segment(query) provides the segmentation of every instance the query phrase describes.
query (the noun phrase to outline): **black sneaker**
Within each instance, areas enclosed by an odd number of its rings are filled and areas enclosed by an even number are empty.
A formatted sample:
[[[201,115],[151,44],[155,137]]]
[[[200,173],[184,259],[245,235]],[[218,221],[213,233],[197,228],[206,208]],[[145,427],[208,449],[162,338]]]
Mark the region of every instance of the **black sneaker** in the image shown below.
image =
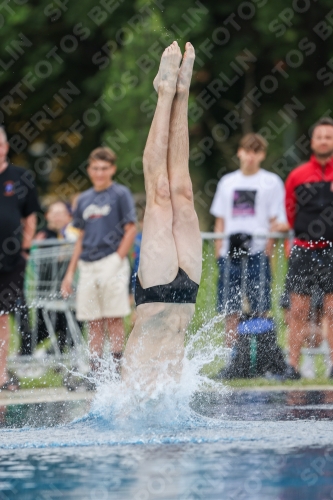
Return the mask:
[[[96,391],[96,372],[88,372],[85,377],[84,380],[84,386],[87,391]]]
[[[70,372],[66,373],[63,379],[63,383],[64,387],[66,387],[68,391],[76,391],[82,384],[82,379],[78,373],[76,375],[77,370],[74,368],[72,372]]]
[[[291,365],[287,365],[287,367],[283,375],[283,380],[300,380],[301,378],[301,376],[299,372]]]
[[[241,372],[240,368],[233,362],[231,362],[227,367],[222,369],[216,376],[216,379],[229,380],[235,379],[238,378],[244,378],[244,376]]]
[[[78,373],[75,368],[73,371],[66,374],[63,380],[63,384],[67,389],[69,391],[76,391],[81,390],[92,391],[96,391],[95,374],[91,372],[88,373],[84,376]]]

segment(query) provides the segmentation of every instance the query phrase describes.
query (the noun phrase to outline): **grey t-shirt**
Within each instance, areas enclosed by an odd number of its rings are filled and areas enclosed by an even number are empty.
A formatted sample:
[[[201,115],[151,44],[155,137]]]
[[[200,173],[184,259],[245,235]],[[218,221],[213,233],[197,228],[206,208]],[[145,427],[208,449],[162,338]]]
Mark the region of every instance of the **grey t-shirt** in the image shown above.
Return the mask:
[[[84,192],[79,196],[77,207],[74,214],[73,221],[74,227],[84,230],[83,249],[80,258],[85,261],[96,261],[114,252],[118,249],[120,242],[124,235],[124,227],[127,223],[136,221],[134,202],[131,193],[128,188],[117,183],[113,182],[111,186],[105,190],[101,191],[96,191],[92,188]]]

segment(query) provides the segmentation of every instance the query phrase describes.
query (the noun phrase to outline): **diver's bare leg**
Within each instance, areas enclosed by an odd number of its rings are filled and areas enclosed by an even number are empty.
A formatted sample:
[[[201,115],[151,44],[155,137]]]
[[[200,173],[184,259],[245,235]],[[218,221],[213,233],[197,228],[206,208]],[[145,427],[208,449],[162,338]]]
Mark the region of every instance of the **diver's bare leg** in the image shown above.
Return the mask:
[[[140,255],[140,264],[138,273],[141,284],[145,288],[170,282],[174,279],[178,271],[178,263],[176,247],[172,231],[173,218],[167,167],[167,161],[170,121],[172,103],[175,95],[181,54],[178,44],[174,42],[163,53],[159,70],[160,76],[160,81],[158,85],[158,101],[143,156],[143,163],[147,201],[143,227],[143,231]]]
[[[181,53],[178,44],[174,42],[163,54],[160,67],[160,81],[158,87],[158,101],[143,157],[143,161],[147,201],[144,219],[139,269],[138,274],[141,285],[145,288],[170,282],[176,277],[179,267],[176,247],[173,234],[173,217],[167,168],[167,161],[171,108],[175,93],[181,58]],[[126,346],[123,359],[122,378],[128,387],[134,387],[137,383],[147,394],[156,381],[156,376],[154,370],[164,371],[159,369],[165,358],[169,358],[165,351],[174,353],[173,346],[177,326],[170,329],[170,324],[175,320],[168,315],[168,318],[159,317],[157,310],[161,309],[162,317],[165,304],[154,304],[141,304],[137,309],[137,317],[135,325]],[[167,333],[172,331],[173,335]],[[179,322],[179,318],[174,319]]]
[[[189,172],[189,144],[188,121],[188,104],[189,90],[195,56],[194,47],[188,42],[178,78],[176,95],[173,102],[171,114],[168,155],[168,171],[173,212],[173,231],[178,257],[179,267],[183,269],[194,282],[200,283],[202,264],[202,243],[197,215],[194,208],[192,185]]]
[[[172,223],[171,227],[177,255],[177,263],[189,276],[193,280],[199,283],[201,274],[201,251],[202,245],[197,217],[194,210],[192,188],[188,169],[189,151],[187,110],[188,106],[188,96],[194,58],[194,48],[187,43],[187,53],[181,67],[181,73],[178,77],[176,94],[173,101],[171,112],[167,164],[168,184],[169,189],[168,200],[171,199]],[[165,385],[167,375],[173,382],[179,382],[182,373],[184,354],[184,340],[188,325],[194,312],[194,304],[155,304],[140,305],[137,310],[138,319],[130,338],[126,349],[130,363],[124,365],[123,374],[123,379],[129,384],[137,383],[148,394],[158,386],[158,380],[164,377],[161,385]],[[160,85],[161,76],[161,66],[154,84]],[[143,321],[145,332],[140,327],[140,314],[144,314]],[[159,279],[153,284],[163,284],[169,281]],[[149,259],[147,259],[147,274],[149,271]],[[153,226],[155,231],[162,225]],[[142,268],[144,279],[146,267]],[[175,277],[177,270],[175,269],[172,277]],[[146,321],[152,311],[150,321]],[[153,232],[149,237],[154,238]]]

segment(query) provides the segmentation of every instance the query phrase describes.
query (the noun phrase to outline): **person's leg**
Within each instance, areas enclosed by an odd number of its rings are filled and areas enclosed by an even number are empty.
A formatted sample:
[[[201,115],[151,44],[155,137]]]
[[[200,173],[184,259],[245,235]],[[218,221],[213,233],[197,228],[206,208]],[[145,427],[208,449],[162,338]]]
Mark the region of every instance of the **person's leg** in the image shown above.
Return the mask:
[[[327,339],[330,349],[330,359],[332,367],[333,365],[333,294],[327,294],[324,299],[324,316],[326,323],[326,328]]]
[[[7,367],[7,361],[9,346],[9,314],[2,314],[0,317],[0,387],[8,380],[7,370],[6,365]]]
[[[104,320],[99,318],[98,320],[88,321],[89,348],[90,356],[90,367],[92,371],[98,370],[99,366],[99,359],[102,357],[104,344]]]
[[[139,278],[144,288],[150,286],[171,282],[177,274],[180,266],[194,282],[200,283],[201,269],[201,240],[197,218],[194,211],[192,189],[188,171],[188,134],[187,111],[188,91],[194,56],[193,50],[193,57],[187,55],[182,66],[182,75],[178,82],[177,94],[175,98],[176,86],[174,86],[172,100],[163,94],[163,82],[169,78],[168,71],[163,68],[164,63],[162,58],[159,73],[154,83],[158,91],[158,102],[151,130],[148,139],[143,160],[147,201],[147,205],[144,220],[139,272]],[[151,310],[149,304],[138,307],[138,320],[126,347],[122,372],[122,379],[131,384],[136,383],[148,389],[155,386],[157,378],[162,375],[164,379],[169,377],[176,381],[180,379],[184,350],[184,339],[186,328],[194,310],[194,304],[153,304]],[[140,328],[140,316],[142,311],[154,311],[150,322],[143,321],[144,329]],[[133,367],[140,368],[140,380],[136,380],[133,374]],[[179,72],[180,56],[177,69],[173,73],[172,82]],[[178,46],[173,44],[174,52],[177,48],[181,56]],[[190,252],[195,245],[193,254]]]
[[[64,353],[66,347],[67,341],[67,329],[68,327],[66,317],[64,313],[62,312],[57,312],[56,315],[55,325],[55,329],[58,334],[58,345],[61,353]]]
[[[18,329],[21,336],[21,344],[19,352],[20,355],[32,355],[32,334],[29,322],[29,312],[28,307],[24,299],[21,299],[18,304],[18,314],[16,315],[18,318]]]
[[[49,335],[42,312],[42,308],[37,308],[36,311],[36,315],[37,335],[37,344],[38,344],[47,338],[48,336]]]
[[[323,340],[322,329],[322,309],[321,311],[316,308],[313,303],[313,297],[311,298],[310,313],[308,319],[307,326],[307,330],[304,336],[304,342],[303,347],[308,348],[318,348],[321,344]],[[309,379],[314,379],[316,375],[315,357],[310,353],[304,353],[302,357],[302,361],[300,369],[301,377]]]
[[[302,295],[291,293],[290,296],[291,303],[290,308],[289,333],[289,364],[297,370],[298,367],[301,349],[306,335],[308,331],[308,319],[310,308],[311,297],[306,295]]]
[[[123,318],[106,318],[105,320],[107,328],[109,334],[111,351],[113,356],[114,361],[119,368],[119,363],[122,357],[124,345],[125,337],[125,333],[124,322]]]
[[[310,307],[310,312],[308,320],[308,328],[307,332],[305,336],[305,346],[309,348],[316,348],[320,346],[323,340],[323,327],[322,323],[323,317],[323,312],[322,308],[317,308],[312,304]]]
[[[319,274],[320,282],[321,297],[318,297],[318,305],[320,305],[320,298],[323,302],[323,314],[324,332],[329,348],[329,361],[326,357],[326,364],[330,364],[329,378],[333,379],[333,248],[331,247],[323,251],[321,258],[321,262],[322,266]]]
[[[230,258],[220,257],[218,260],[219,274],[217,296],[217,312],[225,317],[225,346],[228,348],[232,348],[237,340],[237,328],[239,321],[241,309],[240,282],[240,277],[239,266],[233,265]]]
[[[177,83],[177,91],[172,105],[168,153],[168,171],[173,217],[173,225],[172,229],[177,251],[179,267],[183,269],[194,282],[200,284],[202,265],[202,241],[199,228],[198,218],[194,208],[192,185],[189,170],[189,144],[188,121],[188,104],[189,92],[195,56],[194,47],[188,42],[186,48]]]
[[[158,101],[143,156],[143,164],[147,201],[144,219],[138,276],[143,288],[169,283],[176,277],[179,267],[176,247],[172,230],[173,217],[167,168],[167,159],[171,110],[176,90],[176,86],[181,58],[181,54],[178,44],[175,42],[163,52],[159,71],[160,79],[158,86]]]
[[[257,316],[266,317],[271,307],[271,271],[269,258],[263,253],[248,256],[248,262],[246,286],[246,294],[250,303],[251,313]]]
[[[232,348],[235,344],[238,337],[237,329],[240,317],[240,313],[233,313],[231,314],[227,314],[225,320],[225,346],[228,348]]]
[[[122,352],[124,344],[125,335],[124,322],[123,318],[105,318],[107,329],[109,333],[111,351],[114,353]]]

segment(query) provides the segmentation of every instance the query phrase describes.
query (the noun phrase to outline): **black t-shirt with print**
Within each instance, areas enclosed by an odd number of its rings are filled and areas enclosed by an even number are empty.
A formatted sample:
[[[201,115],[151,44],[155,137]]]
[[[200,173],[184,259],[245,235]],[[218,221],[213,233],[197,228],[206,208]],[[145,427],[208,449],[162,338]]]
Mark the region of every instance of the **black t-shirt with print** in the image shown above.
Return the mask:
[[[0,175],[0,273],[12,271],[19,260],[21,250],[22,228],[21,221],[33,213],[41,210],[38,200],[37,192],[31,171],[9,164],[5,170]]]

